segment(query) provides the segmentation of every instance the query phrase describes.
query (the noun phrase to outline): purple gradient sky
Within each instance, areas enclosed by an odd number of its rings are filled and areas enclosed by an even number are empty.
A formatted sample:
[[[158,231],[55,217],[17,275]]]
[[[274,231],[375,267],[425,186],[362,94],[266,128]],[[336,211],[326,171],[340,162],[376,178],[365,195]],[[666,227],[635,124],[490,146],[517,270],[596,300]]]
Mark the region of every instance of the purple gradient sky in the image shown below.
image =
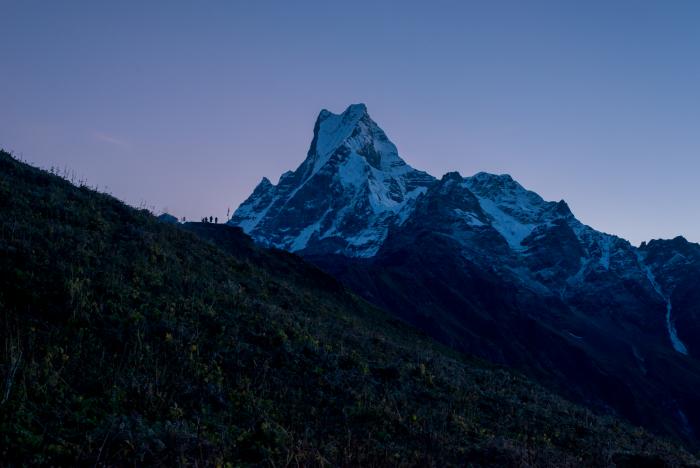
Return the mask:
[[[455,169],[468,176],[480,170],[509,174],[547,199],[565,199],[582,222],[633,241],[680,235],[700,242],[700,1],[519,1],[443,2],[311,1],[137,2],[3,0],[0,4],[0,145],[41,166],[67,166],[131,204],[147,203],[191,219],[210,214],[224,219],[227,207],[235,209],[264,175],[276,182],[281,172],[296,168],[307,152],[315,117],[322,107],[338,113],[351,103],[364,102],[410,164],[438,176]]]

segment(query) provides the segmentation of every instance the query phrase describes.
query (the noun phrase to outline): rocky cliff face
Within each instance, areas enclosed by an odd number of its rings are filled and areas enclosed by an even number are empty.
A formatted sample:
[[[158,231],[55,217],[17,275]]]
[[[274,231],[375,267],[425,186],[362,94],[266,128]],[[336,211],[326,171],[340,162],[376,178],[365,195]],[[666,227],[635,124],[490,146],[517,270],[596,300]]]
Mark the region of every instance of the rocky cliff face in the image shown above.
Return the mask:
[[[696,286],[700,273],[700,247],[681,238],[668,241],[653,241],[638,248],[621,238],[594,230],[578,221],[564,201],[551,202],[526,189],[509,176],[479,173],[469,178],[450,172],[438,180],[405,164],[382,130],[370,119],[364,106],[355,104],[339,115],[321,111],[307,158],[295,172],[284,173],[276,187],[265,179],[229,222],[241,226],[259,242],[299,253],[345,282],[358,293],[454,347],[521,369],[577,399],[617,411],[637,423],[695,440],[700,426],[700,362],[697,358],[700,351],[700,291]]]

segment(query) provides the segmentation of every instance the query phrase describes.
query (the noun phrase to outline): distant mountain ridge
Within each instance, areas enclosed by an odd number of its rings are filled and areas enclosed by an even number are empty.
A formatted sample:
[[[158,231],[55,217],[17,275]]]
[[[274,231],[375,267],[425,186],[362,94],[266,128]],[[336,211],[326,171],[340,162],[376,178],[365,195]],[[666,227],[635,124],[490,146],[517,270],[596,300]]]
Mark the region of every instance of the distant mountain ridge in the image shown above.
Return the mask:
[[[241,227],[260,244],[297,252],[348,284],[359,294],[457,348],[515,366],[571,390],[574,397],[615,409],[635,422],[695,440],[700,426],[700,397],[694,393],[700,382],[700,321],[700,295],[694,292],[700,273],[700,247],[681,238],[670,241],[653,241],[636,248],[624,239],[594,230],[577,220],[564,201],[549,203],[508,176],[480,173],[467,178],[450,172],[439,180],[406,164],[362,104],[349,106],[340,116],[323,110],[317,120],[308,157],[294,173],[284,173],[276,187],[265,178],[228,222]]]

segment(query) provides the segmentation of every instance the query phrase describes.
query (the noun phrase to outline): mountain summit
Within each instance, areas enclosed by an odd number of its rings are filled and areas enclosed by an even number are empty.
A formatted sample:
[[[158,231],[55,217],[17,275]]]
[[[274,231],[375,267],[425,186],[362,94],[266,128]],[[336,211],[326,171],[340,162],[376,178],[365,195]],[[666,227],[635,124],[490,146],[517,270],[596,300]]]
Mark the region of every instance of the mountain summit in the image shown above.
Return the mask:
[[[434,180],[432,176],[414,169],[401,159],[394,144],[370,117],[364,104],[354,104],[338,115],[325,110],[321,110],[314,127],[313,139],[305,161],[295,171],[283,174],[276,186],[264,178],[251,195],[235,212],[229,223],[241,227],[259,243],[292,251],[329,252],[361,257],[373,256],[386,237],[390,227],[401,223],[409,214],[416,198],[427,190]]]

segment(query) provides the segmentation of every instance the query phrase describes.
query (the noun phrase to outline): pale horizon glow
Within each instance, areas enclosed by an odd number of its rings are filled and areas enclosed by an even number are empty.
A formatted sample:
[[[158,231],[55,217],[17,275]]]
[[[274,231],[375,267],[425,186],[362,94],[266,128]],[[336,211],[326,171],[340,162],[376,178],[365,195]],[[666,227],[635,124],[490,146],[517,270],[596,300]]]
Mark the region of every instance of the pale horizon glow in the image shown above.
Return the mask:
[[[691,1],[505,1],[369,2],[213,2],[206,7],[185,1],[97,3],[84,0],[67,3],[10,0],[0,5],[5,40],[0,41],[0,146],[42,167],[69,167],[86,180],[133,205],[146,205],[194,220],[211,215],[224,219],[228,208],[233,211],[265,176],[275,183],[283,172],[296,169],[306,156],[316,116],[323,107],[337,114],[353,103],[363,102],[409,164],[438,177],[449,171],[506,173],[547,200],[565,200],[581,222],[639,244],[643,240],[681,236],[700,243],[700,27],[700,3]]]

